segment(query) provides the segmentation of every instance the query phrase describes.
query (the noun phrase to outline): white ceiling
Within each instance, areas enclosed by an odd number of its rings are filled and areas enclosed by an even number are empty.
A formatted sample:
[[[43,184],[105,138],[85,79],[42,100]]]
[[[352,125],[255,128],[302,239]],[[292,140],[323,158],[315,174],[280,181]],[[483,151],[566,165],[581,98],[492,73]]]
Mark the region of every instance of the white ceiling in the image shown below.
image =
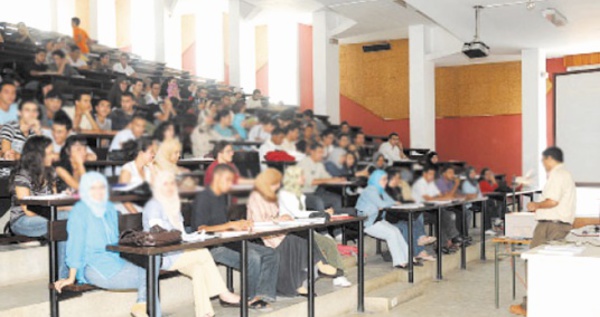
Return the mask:
[[[521,49],[542,48],[551,56],[600,51],[600,0],[548,0],[539,2],[533,10],[527,10],[523,4],[519,5],[483,9],[481,16],[481,39],[491,47],[492,57],[474,62],[487,62],[519,59]],[[334,36],[343,43],[372,41],[407,38],[409,25],[417,24],[438,25],[462,42],[472,41],[475,26],[473,6],[516,2],[520,0],[405,0],[409,7],[404,7],[395,0],[243,0],[251,4],[269,11],[291,11],[306,14],[327,8],[357,23]],[[565,27],[557,28],[542,17],[541,11],[547,8],[555,8],[565,15],[569,22]],[[459,53],[437,59],[435,64],[448,65],[473,63]]]
[[[533,10],[527,10],[524,5],[520,5],[483,9],[481,16],[481,39],[492,48],[492,54],[518,54],[521,49],[534,48],[541,48],[546,50],[549,55],[560,55],[593,51],[600,49],[600,18],[600,0],[549,0],[538,3]],[[462,41],[470,41],[473,37],[475,24],[473,5],[481,5],[514,2],[516,0],[407,0],[408,3],[431,18],[439,25],[448,30]],[[566,16],[569,22],[566,26],[557,28],[542,17],[541,11],[547,8],[556,8]]]

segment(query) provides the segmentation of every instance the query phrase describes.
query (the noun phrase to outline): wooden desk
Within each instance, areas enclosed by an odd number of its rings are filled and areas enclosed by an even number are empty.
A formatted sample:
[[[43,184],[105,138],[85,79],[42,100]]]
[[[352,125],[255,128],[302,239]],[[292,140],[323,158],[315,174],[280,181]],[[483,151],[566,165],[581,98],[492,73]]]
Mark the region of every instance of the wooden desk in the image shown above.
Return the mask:
[[[503,213],[505,213],[500,216],[504,219],[505,215],[508,211],[508,206],[511,205],[513,206],[512,210],[513,212],[520,211],[522,206],[521,199],[522,196],[526,196],[530,198],[531,201],[533,201],[535,194],[541,194],[542,191],[539,189],[527,189],[525,190],[509,192],[495,192],[485,193],[484,195],[492,199],[499,200],[503,202]],[[512,198],[512,201],[509,205],[508,198]]]
[[[128,254],[139,255],[146,258],[147,268],[146,272],[148,315],[152,317],[157,316],[158,290],[158,282],[156,278],[158,272],[157,261],[158,257],[166,253],[185,250],[198,249],[235,242],[241,242],[241,251],[240,255],[241,271],[241,299],[240,316],[248,317],[248,304],[246,300],[248,292],[247,259],[247,241],[272,235],[287,234],[303,231],[308,231],[307,245],[308,249],[307,261],[308,267],[307,271],[308,279],[308,317],[315,316],[314,299],[314,286],[315,280],[313,247],[314,243],[314,231],[332,226],[341,226],[354,223],[359,223],[358,246],[358,299],[357,312],[364,312],[364,236],[362,226],[365,217],[350,217],[344,220],[335,220],[322,224],[313,224],[260,232],[250,232],[240,236],[228,238],[216,238],[198,242],[185,243],[162,247],[141,247],[114,245],[107,246],[107,250]]]
[[[263,143],[264,142],[248,141],[226,141],[230,144],[234,146],[247,146],[260,147]],[[211,140],[210,143],[212,144],[216,144],[222,141],[219,140]]]
[[[101,144],[103,139],[110,140],[114,138],[117,133],[117,131],[112,131],[95,130],[91,131],[82,131],[77,134],[87,138],[91,138],[95,139],[96,147],[98,149],[102,148]]]

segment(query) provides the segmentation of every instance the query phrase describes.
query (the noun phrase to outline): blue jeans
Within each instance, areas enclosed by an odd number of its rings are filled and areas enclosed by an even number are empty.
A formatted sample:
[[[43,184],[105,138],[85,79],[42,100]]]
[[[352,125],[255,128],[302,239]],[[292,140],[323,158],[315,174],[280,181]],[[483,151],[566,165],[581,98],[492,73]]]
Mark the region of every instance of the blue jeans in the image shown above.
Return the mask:
[[[146,280],[146,270],[127,261],[120,271],[110,278],[104,276],[91,266],[86,266],[84,270],[84,275],[87,282],[101,288],[112,290],[118,290],[137,289],[137,303],[145,303],[147,295]],[[158,314],[160,317],[160,309],[157,309]]]
[[[30,216],[24,215],[11,223],[11,230],[16,234],[31,237],[40,237],[47,236],[48,232],[48,220],[40,216]],[[66,241],[58,243],[58,259],[59,279],[68,278],[68,269],[65,262],[66,248]],[[57,217],[60,221],[68,218],[68,212],[59,212]]]
[[[416,256],[426,248],[418,245],[418,240],[421,236],[425,236],[424,222],[424,218],[422,212],[417,218],[413,220],[413,246],[412,244],[413,250],[413,256],[417,257]],[[408,244],[408,221],[400,221],[394,225],[401,231],[404,238]]]
[[[279,254],[274,250],[267,247],[252,243],[248,243],[248,298],[251,299],[258,297],[264,300],[274,302],[276,297],[277,276],[279,268]],[[217,247],[210,250],[215,262],[240,270],[240,253],[226,247]]]

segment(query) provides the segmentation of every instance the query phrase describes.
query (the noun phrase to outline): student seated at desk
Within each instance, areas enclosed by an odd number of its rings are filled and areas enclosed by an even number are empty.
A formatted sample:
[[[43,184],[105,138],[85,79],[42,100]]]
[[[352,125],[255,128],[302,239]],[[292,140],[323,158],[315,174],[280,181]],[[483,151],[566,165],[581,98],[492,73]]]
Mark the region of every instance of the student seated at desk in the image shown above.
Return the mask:
[[[314,143],[311,147],[309,155],[296,165],[303,169],[306,182],[303,188],[303,191],[307,197],[308,210],[324,211],[329,208],[333,208],[336,214],[345,213],[356,214],[352,209],[342,207],[342,197],[338,194],[329,191],[318,185],[330,183],[343,182],[347,181],[345,177],[333,177],[327,172],[323,163],[323,149],[322,145]]]
[[[325,130],[321,135],[321,143],[323,150],[323,158],[327,159],[328,157],[335,147],[334,144],[335,139],[335,135],[333,131],[331,130]]]
[[[122,130],[117,133],[110,144],[109,151],[121,150],[124,143],[131,140],[139,139],[145,133],[146,120],[144,116],[136,114],[133,118],[128,126]]]
[[[195,317],[213,316],[215,314],[210,299],[214,296],[218,296],[223,306],[239,306],[240,297],[230,292],[225,285],[213,258],[206,248],[194,250],[177,251],[161,255],[161,269],[171,271],[177,271],[192,279],[195,310]],[[181,203],[174,174],[167,171],[161,171],[156,173],[152,188],[153,198],[145,204],[143,211],[143,226],[145,231],[149,231],[154,226],[158,226],[166,230],[178,230],[185,234],[183,218],[181,211]]]
[[[120,108],[113,109],[109,117],[112,123],[112,129],[118,131],[124,129],[132,120],[135,113],[133,95],[129,92],[125,92],[121,95],[120,102]]]
[[[390,168],[386,170],[388,177],[388,182],[386,188],[386,192],[393,200],[405,203],[413,203],[410,186],[401,177],[400,169]],[[436,238],[431,236],[427,236],[425,232],[423,213],[420,213],[418,217],[413,220],[413,244],[412,246],[417,258],[429,261],[435,261],[435,257],[429,254],[425,248],[426,245],[433,244],[436,240]],[[391,224],[393,224],[401,230],[405,241],[408,241],[408,226],[407,221],[401,221],[403,220]]]
[[[121,96],[128,91],[129,83],[127,78],[122,76],[118,76],[115,80],[110,90],[108,95],[108,99],[112,106],[112,107],[116,109],[121,108]]]
[[[330,154],[325,164],[325,168],[328,173],[333,177],[341,177],[346,178],[352,176],[346,166],[346,151],[342,148],[337,147]]]
[[[276,121],[272,120],[268,115],[264,114],[259,117],[259,123],[250,129],[249,135],[248,137],[248,141],[257,142],[264,142],[270,139],[271,133],[275,129],[276,125]]]
[[[239,171],[233,162],[232,163],[234,152],[233,148],[231,144],[225,141],[221,141],[214,145],[213,155],[215,159],[208,167],[205,172],[204,181],[204,185],[207,186],[212,182],[213,174],[215,167],[220,164],[226,164],[232,168],[235,171],[234,184],[254,184],[254,180],[241,177]]]
[[[285,151],[291,154],[297,152],[297,149],[296,144],[298,140],[299,136],[299,126],[295,123],[293,123],[289,125],[284,129],[285,133],[285,135],[282,145],[281,143],[281,148]]]
[[[87,62],[82,59],[82,53],[79,47],[75,45],[70,46],[70,51],[67,57],[68,63],[73,67],[77,69],[81,69],[85,70],[89,68],[87,64]]]
[[[41,135],[41,126],[38,117],[39,113],[37,103],[34,101],[24,101],[19,104],[18,110],[19,112],[19,120],[4,124],[0,130],[1,152],[3,153],[3,157],[8,160],[19,160],[25,143],[28,138],[34,135]]]
[[[229,110],[225,109],[218,112],[217,116],[215,118],[216,123],[213,127],[213,129],[219,137],[220,140],[228,140],[226,141],[240,140],[240,136],[234,130],[231,126],[232,124],[232,116]]]
[[[67,106],[62,109],[70,117],[73,122],[73,128],[75,131],[90,130],[100,130],[100,129],[94,118],[92,114],[92,102],[91,104],[92,97],[91,92],[87,91],[78,91],[75,95],[75,106]]]
[[[481,170],[479,186],[482,193],[488,193],[496,191],[497,188],[498,190],[499,185],[496,179],[493,171],[488,168],[484,168]]]
[[[163,141],[173,140],[177,139],[174,122],[170,121],[166,121],[158,125],[153,134],[153,138],[159,142],[160,143],[165,142]]]
[[[450,194],[442,194],[435,183],[435,178],[436,168],[430,165],[426,165],[423,170],[423,175],[412,185],[412,197],[416,203],[422,203],[430,201],[448,200],[454,197]],[[456,218],[453,212],[445,210],[442,213],[442,221],[441,236],[442,241],[439,243],[444,253],[449,253],[457,251],[462,241],[460,234],[456,227]]]
[[[261,162],[266,160],[265,157],[269,152],[278,151],[284,151],[282,145],[284,140],[285,134],[283,130],[279,128],[275,128],[272,132],[269,140],[266,140],[259,148],[259,158]],[[264,170],[268,168],[267,164],[261,164],[261,170]]]
[[[365,167],[361,170],[358,169],[358,164],[357,159],[354,153],[352,152],[347,152],[345,156],[344,166],[350,175],[352,175],[356,177],[361,177],[368,178],[369,174],[368,167]]]
[[[261,108],[262,106],[262,97],[261,90],[257,89],[255,89],[252,94],[251,98],[246,101],[248,109],[258,108]]]
[[[305,240],[295,235],[289,234],[285,235],[279,235],[262,238],[263,243],[277,252],[280,259],[277,280],[277,292],[283,296],[295,296],[300,295],[304,296],[308,293],[307,284],[307,260],[308,248]],[[290,215],[279,215],[279,207],[277,203],[277,192],[281,185],[282,174],[275,169],[270,168],[258,174],[255,184],[255,188],[250,195],[247,207],[247,220],[259,222],[272,221],[287,221],[294,220]],[[319,272],[327,277],[337,277],[337,269],[327,263],[319,248],[315,244],[314,251],[314,262]]]
[[[157,124],[173,120],[177,115],[177,113],[175,109],[180,102],[177,98],[173,97],[169,97],[156,104],[151,105],[149,110],[152,115],[154,123]]]
[[[385,170],[388,166],[387,161],[384,154],[380,153],[381,152],[377,152],[373,155],[371,163],[368,167],[370,173],[371,171],[378,169]]]
[[[310,147],[313,143],[318,143],[318,135],[315,135],[315,129],[313,124],[308,124],[306,125],[305,125],[302,131],[302,135],[300,139],[296,144],[296,147],[298,151],[305,154],[309,151]]]
[[[40,119],[42,127],[47,128],[51,128],[55,117],[59,112],[63,112],[61,108],[62,108],[62,97],[58,91],[52,88],[43,98],[43,103],[40,107]]]
[[[17,205],[15,200],[30,196],[51,195],[56,193],[55,180],[55,172],[52,166],[52,147],[51,140],[43,136],[32,136],[25,144],[22,155],[16,167],[12,172],[10,179],[10,192],[12,197],[10,211],[10,228],[13,233],[20,235],[31,237],[42,237],[47,235],[48,231],[48,220],[32,211],[28,209],[27,205]],[[67,270],[64,264],[64,259],[65,243],[58,243],[59,271],[59,276],[63,278],[67,276]],[[69,214],[65,212],[58,212],[58,219],[66,219]]]
[[[64,276],[53,285],[60,294],[64,287],[76,283],[88,283],[104,289],[115,290],[137,289],[137,301],[132,307],[130,312],[133,317],[147,316],[146,311],[147,292],[146,287],[146,270],[120,257],[119,253],[106,250],[107,245],[118,245],[119,237],[118,214],[114,204],[109,201],[109,188],[105,177],[97,172],[89,172],[82,176],[80,191],[80,201],[76,203],[72,209],[67,226],[68,237],[66,250],[67,254],[68,277]]]
[[[244,231],[252,228],[252,222],[244,220],[229,221],[228,215],[227,196],[233,184],[235,172],[231,167],[225,164],[215,166],[213,180],[203,191],[197,194],[194,200],[191,224],[193,230],[212,232],[219,232],[231,230],[238,231]],[[269,302],[274,302],[276,298],[277,275],[279,268],[279,255],[270,248],[257,244],[248,242],[248,297],[251,308],[262,310],[270,308]],[[230,243],[224,245],[211,248],[211,252],[216,262],[226,265],[235,269],[240,269],[240,247],[238,243]]]
[[[288,215],[294,218],[309,218],[314,211],[307,211],[306,206],[306,196],[301,192],[305,181],[302,169],[297,166],[289,166],[285,171],[283,181],[283,189],[278,192],[278,202],[281,216]],[[352,285],[343,274],[344,267],[342,258],[337,248],[337,242],[324,234],[315,233],[314,237],[316,242],[323,254],[326,260],[334,267],[338,270],[338,277],[333,279],[333,286],[348,287]],[[329,208],[325,212],[331,215],[333,214],[333,209]]]
[[[246,111],[246,104],[242,101],[237,101],[232,107],[234,114],[232,122],[233,127],[242,140],[246,140],[248,137],[248,127],[251,127],[251,122],[246,120],[247,119],[245,111]]]
[[[50,65],[48,70],[50,74],[62,76],[66,77],[70,77],[79,75],[79,72],[73,67],[69,63],[65,53],[62,50],[58,49],[52,52],[52,56],[54,63]]]
[[[198,182],[190,177],[180,177],[181,173],[189,172],[189,170],[177,165],[181,155],[182,147],[181,143],[176,139],[170,139],[162,142],[159,146],[154,160],[153,167],[153,172],[164,171],[173,173],[176,175],[178,183],[180,189],[195,189],[198,183]]]
[[[112,131],[112,121],[109,117],[111,113],[111,106],[110,102],[106,99],[102,99],[95,105],[95,113],[94,118],[99,129],[103,131]]]
[[[388,141],[382,143],[379,148],[378,152],[382,153],[385,157],[389,165],[396,161],[400,161],[409,160],[403,152],[403,148],[398,134],[394,132],[388,135]]]
[[[131,84],[129,88],[129,92],[133,95],[134,102],[136,106],[141,107],[145,107],[146,103],[144,93],[144,83],[141,79],[137,78],[135,78],[131,80]]]
[[[341,133],[342,134],[338,134],[337,141],[336,140],[337,146],[337,147],[342,149],[347,150],[350,144],[350,138],[349,134]]]
[[[353,151],[356,156],[357,160],[364,160],[368,159],[368,154],[365,144],[365,136],[364,132],[360,131],[354,135],[352,146],[353,145],[354,147]]]
[[[18,105],[19,104],[15,103],[16,97],[16,88],[15,84],[9,81],[0,82],[0,127],[5,124],[9,122],[18,120]]]
[[[455,173],[454,167],[448,165],[441,168],[441,175],[436,181],[436,185],[442,195],[444,195],[450,199],[460,198],[471,199],[476,197],[472,195],[465,197],[460,191],[461,180]],[[455,215],[456,222],[456,227],[462,234],[463,230],[463,216],[460,210],[453,211],[447,210],[447,212],[453,212]],[[472,223],[473,212],[469,209],[466,209],[466,223],[468,224]],[[468,237],[468,230],[467,235]]]
[[[122,53],[119,58],[119,62],[114,64],[113,67],[113,72],[123,74],[129,77],[137,77],[137,74],[135,70],[128,64],[129,60],[129,56],[125,53]]]
[[[76,191],[79,189],[79,182],[82,176],[86,171],[85,164],[87,156],[87,139],[83,136],[71,135],[73,136],[68,137],[60,153],[60,159],[57,167],[56,168],[56,173],[58,177],[57,184],[57,190],[60,192],[70,189]]]
[[[218,135],[216,133],[212,128],[214,122],[213,115],[207,114],[204,118],[202,122],[197,125],[193,130],[190,136],[191,141],[192,145],[192,150],[193,156],[198,158],[205,157],[213,151],[214,145],[210,142],[218,139]]]
[[[145,182],[151,184],[152,184],[152,163],[154,159],[156,151],[156,146],[153,140],[148,137],[143,137],[136,140],[127,141],[123,146],[123,150],[126,152],[129,162],[123,165],[119,178],[119,184],[141,184]],[[142,208],[138,205],[127,202],[122,204],[117,205],[117,209],[123,213],[137,213],[142,211]]]
[[[380,213],[382,209],[391,207],[398,204],[384,191],[388,181],[386,173],[382,170],[376,170],[369,176],[368,185],[360,195],[356,207],[359,215],[368,217],[364,223],[365,229],[365,233],[375,238],[385,240],[392,257],[392,262],[394,267],[404,269],[408,268],[408,246],[400,230],[395,226],[384,219],[380,219]]]

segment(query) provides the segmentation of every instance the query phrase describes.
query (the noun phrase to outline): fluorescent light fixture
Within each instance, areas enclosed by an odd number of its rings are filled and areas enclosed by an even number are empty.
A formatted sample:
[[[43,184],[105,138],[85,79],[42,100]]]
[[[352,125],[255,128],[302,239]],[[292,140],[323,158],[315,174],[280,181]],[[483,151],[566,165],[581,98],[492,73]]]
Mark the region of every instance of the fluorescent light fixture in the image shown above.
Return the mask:
[[[553,8],[548,8],[542,11],[542,16],[551,23],[555,25],[556,27],[560,27],[565,26],[568,22],[567,18],[561,13],[557,10]]]

